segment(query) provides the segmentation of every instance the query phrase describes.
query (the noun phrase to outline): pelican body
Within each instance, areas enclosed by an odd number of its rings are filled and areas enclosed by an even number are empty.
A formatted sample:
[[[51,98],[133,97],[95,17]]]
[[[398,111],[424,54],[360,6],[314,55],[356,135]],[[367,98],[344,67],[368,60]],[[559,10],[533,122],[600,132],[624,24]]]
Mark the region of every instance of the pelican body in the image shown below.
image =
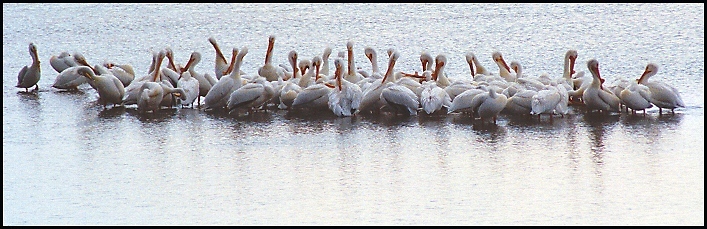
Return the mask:
[[[40,79],[41,75],[41,71],[40,62],[37,52],[37,46],[33,43],[29,43],[29,52],[32,59],[32,64],[28,66],[23,67],[18,74],[18,79],[16,87],[21,88],[25,88],[26,93],[30,87],[35,86],[35,90],[38,90],[38,83]]]

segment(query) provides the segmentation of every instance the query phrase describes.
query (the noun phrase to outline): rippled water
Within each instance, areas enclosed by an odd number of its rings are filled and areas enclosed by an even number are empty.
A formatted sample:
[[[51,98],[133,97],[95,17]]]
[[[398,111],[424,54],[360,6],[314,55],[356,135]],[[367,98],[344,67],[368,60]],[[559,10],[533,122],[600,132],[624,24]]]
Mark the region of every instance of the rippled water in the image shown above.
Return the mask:
[[[3,4],[3,225],[455,225],[704,225],[704,4],[230,4]],[[507,61],[520,60],[527,74],[561,74],[563,53],[571,47],[579,52],[577,69],[586,71],[586,60],[598,59],[603,77],[610,81],[618,76],[639,77],[648,62],[658,63],[661,69],[653,79],[668,81],[680,91],[688,107],[661,116],[654,108],[645,116],[584,114],[583,108],[574,106],[571,115],[540,120],[502,115],[496,125],[481,125],[460,114],[404,117],[359,116],[342,119],[331,114],[273,111],[240,118],[196,109],[166,109],[153,114],[139,114],[133,106],[105,109],[97,103],[97,92],[84,84],[78,92],[60,92],[50,87],[57,75],[47,60],[62,51],[81,52],[92,65],[107,60],[132,64],[139,75],[146,74],[153,50],[172,47],[178,62],[184,63],[192,51],[202,52],[202,62],[195,68],[200,72],[213,71],[214,50],[206,39],[213,35],[224,50],[247,45],[250,51],[241,69],[251,74],[264,60],[268,35],[277,35],[273,62],[286,63],[287,51],[296,50],[303,59],[320,54],[327,44],[334,49],[333,58],[350,41],[355,41],[355,63],[367,71],[371,67],[363,55],[364,46],[373,46],[381,56],[390,46],[402,53],[395,69],[411,72],[419,69],[419,52],[447,53],[449,64],[445,70],[453,80],[470,75],[462,54],[472,50],[490,71],[498,70],[491,60],[491,51],[500,50]],[[26,47],[29,42],[37,43],[42,67],[39,93],[26,93],[14,87],[20,68],[31,63]]]

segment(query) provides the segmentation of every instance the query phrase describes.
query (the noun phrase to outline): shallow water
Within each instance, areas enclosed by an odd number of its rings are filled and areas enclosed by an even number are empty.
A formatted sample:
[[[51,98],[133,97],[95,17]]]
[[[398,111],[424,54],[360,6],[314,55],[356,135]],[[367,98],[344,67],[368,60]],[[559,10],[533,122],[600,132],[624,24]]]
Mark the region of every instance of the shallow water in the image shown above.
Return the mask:
[[[291,4],[3,4],[3,225],[704,225],[704,4]],[[569,116],[538,119],[501,115],[496,124],[481,124],[462,114],[403,116],[361,116],[341,118],[328,113],[301,113],[276,110],[240,117],[188,108],[165,109],[153,114],[141,114],[132,106],[105,109],[97,103],[97,92],[84,84],[78,92],[62,92],[50,87],[57,75],[47,59],[64,51],[81,52],[92,65],[108,60],[132,64],[139,76],[146,74],[151,58],[150,49],[172,48],[178,61],[185,61],[193,50],[202,52],[202,62],[195,68],[200,72],[213,71],[215,51],[206,39],[213,35],[224,50],[249,46],[242,69],[250,74],[262,63],[269,35],[276,35],[273,63],[286,63],[287,51],[297,50],[301,59],[320,54],[327,44],[334,49],[330,62],[349,40],[354,41],[356,65],[368,71],[371,65],[363,55],[363,46],[373,46],[382,57],[388,47],[396,48],[402,56],[394,68],[408,72],[419,70],[419,52],[426,50],[433,54],[446,53],[449,64],[445,70],[452,80],[470,76],[463,54],[472,50],[489,71],[498,71],[489,54],[500,50],[507,61],[519,60],[529,76],[544,72],[561,76],[564,53],[570,47],[579,51],[576,69],[586,71],[586,60],[598,59],[602,76],[609,81],[620,76],[638,78],[649,61],[660,64],[660,72],[651,79],[668,81],[680,91],[687,106],[661,115],[655,107],[645,114],[585,114],[583,107],[573,107]],[[14,87],[20,68],[31,63],[26,47],[29,42],[37,43],[43,72],[38,92],[28,93]],[[378,58],[382,68],[388,58]]]

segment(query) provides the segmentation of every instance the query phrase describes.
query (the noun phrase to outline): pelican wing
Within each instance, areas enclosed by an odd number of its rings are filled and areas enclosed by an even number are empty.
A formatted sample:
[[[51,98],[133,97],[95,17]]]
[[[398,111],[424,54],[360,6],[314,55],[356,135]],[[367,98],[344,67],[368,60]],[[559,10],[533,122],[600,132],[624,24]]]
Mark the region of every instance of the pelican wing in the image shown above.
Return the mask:
[[[249,83],[237,89],[231,93],[227,103],[228,110],[232,110],[238,108],[245,107],[262,96],[265,89],[263,85],[259,83]]]

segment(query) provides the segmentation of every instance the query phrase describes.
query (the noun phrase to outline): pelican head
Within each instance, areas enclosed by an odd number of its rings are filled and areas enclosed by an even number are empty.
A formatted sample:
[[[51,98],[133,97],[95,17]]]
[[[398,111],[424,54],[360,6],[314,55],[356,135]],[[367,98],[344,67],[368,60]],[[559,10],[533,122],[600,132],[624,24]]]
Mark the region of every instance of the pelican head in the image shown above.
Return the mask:
[[[475,75],[474,66],[474,59],[476,58],[474,54],[475,53],[469,52],[468,51],[465,55],[466,62],[467,62],[470,68],[472,77],[476,76]]]
[[[315,68],[315,76],[318,80],[319,77],[320,67],[322,64],[322,58],[320,56],[317,56],[313,57],[312,61],[311,61]]]
[[[639,79],[636,81],[639,83],[645,83],[651,77],[657,73],[658,69],[658,65],[654,63],[648,63],[643,73]]]
[[[190,57],[188,61],[184,67],[183,66],[182,72],[191,68],[195,65],[199,63],[201,59],[201,55],[199,52],[195,51],[190,55]]]
[[[37,46],[33,43],[29,43],[28,49],[30,53],[36,56],[37,54]]]
[[[387,53],[389,57],[393,54],[394,51],[395,53],[395,49],[391,47],[392,48],[387,49]]]
[[[331,55],[332,51],[332,49],[328,46],[326,47],[325,47],[324,51],[322,56],[324,57],[322,58],[327,58]]]
[[[367,58],[372,61],[374,61],[374,59],[373,59],[376,54],[374,49],[372,47],[368,46],[364,48],[364,53]]]
[[[77,70],[77,73],[80,75],[84,76],[90,80],[94,80],[94,76],[95,76],[94,72],[90,67],[86,66],[79,66]]]
[[[391,54],[391,55],[389,59],[388,67],[383,79],[383,82],[388,82],[386,81],[390,75],[391,79],[393,77],[392,75],[394,67],[395,64],[399,57],[399,52],[395,51]]]
[[[512,61],[510,64],[510,68],[514,70],[517,74],[520,71],[522,71],[522,68],[518,61]]]
[[[420,60],[422,64],[422,68],[424,72],[426,70],[430,70],[432,69],[427,69],[428,65],[433,62],[434,62],[434,59],[430,53],[426,51],[422,51],[420,55]]]
[[[435,59],[435,70],[433,74],[432,75],[433,80],[437,80],[438,76],[438,74],[440,71],[445,65],[447,61],[447,59],[445,55],[443,54],[439,54]]]
[[[297,64],[298,55],[296,51],[294,50],[293,50],[288,53],[288,59],[293,69],[293,73],[297,71]]]
[[[301,72],[301,75],[304,75],[305,73],[305,71],[309,70],[309,67],[312,61],[305,59],[299,61],[298,66]]]
[[[274,35],[270,35],[268,39],[268,47],[266,52],[265,65],[269,64],[271,60],[272,56],[272,51],[274,47],[275,40],[275,36]]]
[[[492,53],[492,57],[494,61],[495,62],[501,66],[504,66],[510,73],[510,68],[503,58],[501,53],[499,51],[495,51]]]
[[[576,59],[578,56],[577,50],[571,49],[569,50],[568,50],[566,54],[566,58],[570,61],[570,75],[572,75],[576,73],[574,70],[574,67]]]

